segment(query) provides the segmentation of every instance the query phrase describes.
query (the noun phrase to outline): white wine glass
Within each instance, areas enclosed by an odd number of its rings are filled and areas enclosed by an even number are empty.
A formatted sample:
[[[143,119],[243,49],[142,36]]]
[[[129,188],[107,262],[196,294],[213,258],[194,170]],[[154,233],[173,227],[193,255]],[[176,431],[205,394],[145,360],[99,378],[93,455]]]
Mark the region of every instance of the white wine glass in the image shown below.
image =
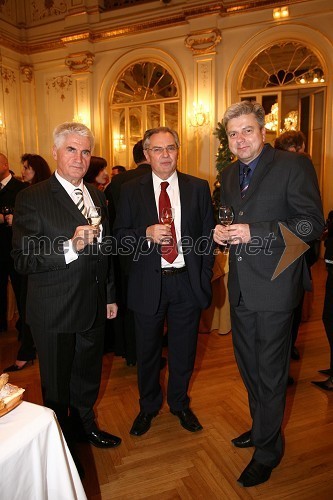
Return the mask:
[[[98,206],[89,206],[87,209],[86,217],[89,225],[96,226],[98,227],[101,222],[101,208]]]
[[[173,207],[163,207],[160,216],[160,220],[162,224],[167,225],[171,227],[172,224],[174,220],[175,215],[175,211]],[[172,238],[165,238],[164,241],[169,244],[173,243],[172,242]]]
[[[226,205],[220,205],[219,208],[218,216],[220,223],[224,226],[228,226],[232,224],[234,220],[234,212],[232,206]],[[223,253],[227,254],[229,252],[230,244],[226,243]]]

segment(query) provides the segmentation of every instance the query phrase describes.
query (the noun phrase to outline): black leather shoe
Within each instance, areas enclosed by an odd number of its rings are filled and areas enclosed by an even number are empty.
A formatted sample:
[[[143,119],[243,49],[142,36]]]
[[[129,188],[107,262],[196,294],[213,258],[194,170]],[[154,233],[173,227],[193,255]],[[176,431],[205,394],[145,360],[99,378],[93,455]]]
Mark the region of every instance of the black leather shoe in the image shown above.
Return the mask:
[[[323,389],[327,391],[333,391],[333,377],[329,377],[327,380],[323,381],[312,381],[312,383]]]
[[[3,370],[3,372],[7,373],[12,372],[16,372],[21,370],[29,366],[31,366],[34,364],[34,360],[27,360],[29,361],[25,361],[25,364],[21,366],[19,366],[15,363],[16,364],[11,365]]]
[[[231,441],[235,447],[242,448],[246,448],[254,446],[254,445],[251,438],[251,431],[247,431],[239,436],[231,440]]]
[[[294,360],[298,360],[300,359],[300,355],[298,350],[294,345],[291,349],[291,358]]]
[[[150,429],[152,419],[158,414],[158,410],[152,413],[147,413],[140,411],[140,412],[137,416],[134,421],[131,429],[130,432],[131,435],[140,436],[144,434]]]
[[[249,487],[258,485],[267,481],[270,477],[273,467],[258,463],[255,459],[252,459],[239,478],[237,482],[244,487]]]
[[[98,429],[89,433],[85,434],[85,440],[94,446],[100,448],[113,448],[119,446],[121,442],[121,438],[118,437]]]
[[[324,374],[324,375],[333,376],[333,369],[323,369],[325,370],[320,370],[317,372]]]
[[[202,430],[203,428],[196,416],[190,408],[187,408],[187,409],[176,411],[171,410],[171,413],[179,418],[181,425],[187,430],[191,432],[196,432]]]

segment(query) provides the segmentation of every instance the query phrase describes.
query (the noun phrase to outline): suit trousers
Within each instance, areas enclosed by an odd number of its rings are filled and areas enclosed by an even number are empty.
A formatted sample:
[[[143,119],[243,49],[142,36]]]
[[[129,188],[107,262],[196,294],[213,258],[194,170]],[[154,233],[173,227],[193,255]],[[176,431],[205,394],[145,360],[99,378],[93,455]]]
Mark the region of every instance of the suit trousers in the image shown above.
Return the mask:
[[[195,362],[198,329],[201,311],[194,299],[187,272],[166,276],[162,276],[161,296],[158,311],[153,315],[145,315],[134,311],[136,333],[138,380],[140,399],[140,410],[149,413],[157,411],[161,408],[163,400],[162,389],[160,383],[160,365],[163,343],[163,330],[165,318],[167,319],[168,337],[168,366],[169,372],[167,394],[167,401],[171,410],[178,411],[189,407],[188,389]]]
[[[69,425],[68,410],[78,420],[84,431],[89,433],[96,427],[93,407],[97,399],[100,385],[104,340],[104,324],[84,332],[64,332],[50,333],[46,331],[41,331],[31,328],[38,354],[44,405],[54,410],[66,437],[68,436],[71,430]]]
[[[284,413],[291,345],[291,328],[293,316],[293,311],[274,312],[256,311],[251,311],[246,308],[242,297],[238,306],[231,308],[232,337],[237,364],[248,393],[249,404],[252,421],[252,437],[255,447],[254,457],[259,463],[273,467],[277,466],[283,456],[283,445],[281,433],[281,427]]]
[[[327,278],[326,283],[324,304],[322,318],[324,325],[327,338],[329,343],[330,349],[330,369],[333,369],[333,264],[327,264]]]

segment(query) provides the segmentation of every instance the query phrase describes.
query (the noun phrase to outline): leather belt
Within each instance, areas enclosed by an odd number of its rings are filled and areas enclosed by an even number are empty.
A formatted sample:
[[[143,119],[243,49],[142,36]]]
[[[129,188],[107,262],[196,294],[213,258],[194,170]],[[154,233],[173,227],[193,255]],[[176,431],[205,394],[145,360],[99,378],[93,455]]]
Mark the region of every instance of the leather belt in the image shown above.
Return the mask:
[[[161,272],[162,274],[162,276],[170,276],[186,272],[187,270],[186,266],[179,268],[172,267],[168,268],[162,268]]]

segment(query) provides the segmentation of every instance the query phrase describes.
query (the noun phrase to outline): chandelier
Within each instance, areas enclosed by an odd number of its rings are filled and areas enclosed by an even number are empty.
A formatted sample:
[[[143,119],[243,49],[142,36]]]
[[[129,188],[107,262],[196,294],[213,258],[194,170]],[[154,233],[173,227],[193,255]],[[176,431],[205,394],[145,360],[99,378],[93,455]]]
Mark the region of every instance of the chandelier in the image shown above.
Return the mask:
[[[301,85],[308,84],[312,84],[323,83],[325,82],[325,78],[322,70],[320,69],[316,69],[308,71],[300,76],[295,80],[297,84],[303,84]]]
[[[271,108],[271,112],[266,115],[265,116],[265,128],[271,131],[276,132],[278,128],[278,103],[274,103]]]

